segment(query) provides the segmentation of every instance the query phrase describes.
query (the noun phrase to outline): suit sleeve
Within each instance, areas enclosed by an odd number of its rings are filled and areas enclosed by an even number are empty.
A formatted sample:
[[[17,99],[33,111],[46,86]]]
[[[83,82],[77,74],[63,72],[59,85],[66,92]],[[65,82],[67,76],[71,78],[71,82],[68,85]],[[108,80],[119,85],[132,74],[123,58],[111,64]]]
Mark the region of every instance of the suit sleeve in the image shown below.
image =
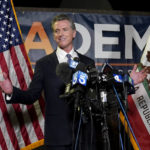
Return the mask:
[[[42,67],[40,67],[40,63],[39,65],[38,61],[35,67],[35,70],[33,78],[30,84],[28,89],[26,90],[22,90],[16,87],[13,87],[13,93],[10,100],[7,100],[5,95],[6,103],[15,103],[28,104],[32,104],[41,96],[41,92],[43,87],[43,82]]]

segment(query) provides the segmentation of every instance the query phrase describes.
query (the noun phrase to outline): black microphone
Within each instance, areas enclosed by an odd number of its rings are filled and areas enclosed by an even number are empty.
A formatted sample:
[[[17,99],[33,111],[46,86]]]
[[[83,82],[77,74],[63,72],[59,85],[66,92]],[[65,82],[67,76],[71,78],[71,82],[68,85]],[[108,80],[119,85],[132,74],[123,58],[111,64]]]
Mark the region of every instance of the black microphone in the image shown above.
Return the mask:
[[[66,84],[70,82],[72,77],[72,71],[68,64],[69,63],[64,63],[66,62],[62,63],[61,63],[57,65],[56,70],[56,75]]]
[[[79,59],[80,58],[76,57],[72,60],[72,58],[69,62],[69,66],[74,72],[76,68],[79,63]]]
[[[57,65],[56,70],[56,74],[66,85],[64,94],[60,95],[60,98],[65,98],[69,97],[71,88],[72,73],[72,69],[69,67],[68,63],[64,63],[66,62],[62,63],[61,63]]]
[[[77,62],[80,62],[80,58],[78,57],[74,57],[74,59],[73,60]]]
[[[80,96],[82,97],[86,90],[87,82],[88,78],[87,69],[87,65],[83,64],[85,63],[79,62],[75,69],[75,73],[73,73],[72,80],[72,85],[75,90],[76,94],[74,104],[74,108],[76,111],[80,103],[80,98],[81,100]]]
[[[101,72],[105,74],[111,74],[113,70],[112,66],[110,64],[106,63],[105,62],[102,66]]]
[[[123,77],[125,86],[127,86],[127,94],[130,95],[131,94],[135,94],[134,81],[133,80],[127,72],[125,75],[124,73],[124,79]]]

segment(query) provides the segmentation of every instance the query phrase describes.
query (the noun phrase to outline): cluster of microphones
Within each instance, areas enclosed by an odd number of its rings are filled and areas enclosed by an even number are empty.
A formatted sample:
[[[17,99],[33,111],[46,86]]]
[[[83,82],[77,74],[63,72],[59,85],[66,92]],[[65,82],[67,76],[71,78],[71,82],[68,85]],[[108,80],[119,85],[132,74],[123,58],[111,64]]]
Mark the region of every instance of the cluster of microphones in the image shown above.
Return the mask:
[[[100,71],[92,64],[93,65],[88,65],[81,62],[80,62],[79,58],[75,58],[68,63],[61,63],[57,65],[56,72],[57,76],[65,83],[66,87],[64,93],[65,94],[60,95],[60,98],[72,99],[73,98],[75,102],[75,109],[80,104],[80,100],[83,99],[86,101],[85,99],[91,97],[86,95],[91,92],[89,91],[94,91],[94,96],[90,98],[92,99],[96,99],[98,102],[100,98],[101,99],[99,95],[101,91],[105,91],[106,92],[113,86],[120,92],[124,91],[124,88],[128,89],[127,90],[127,95],[132,94],[135,92],[133,80],[131,79],[129,74],[120,72],[112,68],[112,66],[107,63],[103,64],[101,71]],[[91,95],[93,94],[88,94]]]
[[[56,73],[59,78],[66,84],[66,88],[64,94],[65,95],[60,95],[60,97],[67,97],[73,93],[79,90],[84,91],[85,88],[89,87],[89,83],[91,83],[91,80],[92,82],[94,78],[95,82],[98,75],[97,69],[95,68],[93,64],[91,65],[87,65],[79,61],[79,58],[74,58],[74,60],[70,60],[69,63],[61,63],[57,65],[56,69]],[[75,88],[79,85],[80,89],[79,88]]]

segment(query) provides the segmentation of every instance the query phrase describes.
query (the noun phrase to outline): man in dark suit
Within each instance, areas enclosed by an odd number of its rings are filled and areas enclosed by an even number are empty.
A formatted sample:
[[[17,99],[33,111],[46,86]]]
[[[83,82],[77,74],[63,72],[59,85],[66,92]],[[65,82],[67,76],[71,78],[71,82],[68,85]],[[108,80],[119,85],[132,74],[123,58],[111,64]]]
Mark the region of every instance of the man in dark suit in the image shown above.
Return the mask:
[[[46,106],[45,111],[45,146],[46,150],[72,150],[73,136],[72,128],[73,124],[73,111],[70,105],[66,104],[64,100],[60,99],[59,96],[64,93],[65,85],[61,79],[56,75],[56,66],[60,63],[67,62],[66,54],[70,54],[72,59],[75,57],[79,57],[81,62],[88,65],[94,65],[94,61],[87,57],[82,55],[75,51],[72,42],[76,35],[76,30],[75,25],[71,19],[67,15],[62,14],[55,17],[52,22],[52,26],[54,38],[58,46],[56,50],[52,54],[48,55],[37,61],[33,78],[27,91],[23,91],[13,86],[7,77],[7,75],[3,72],[4,80],[0,82],[0,87],[3,92],[6,93],[6,103],[12,103],[33,104],[40,96],[43,89],[44,93]],[[145,79],[146,74],[140,72],[135,74],[136,67],[132,73],[135,78],[137,83],[140,82],[138,79]],[[81,148],[81,150],[89,150],[88,144],[87,147]],[[94,146],[91,150],[97,150]],[[137,78],[137,76],[140,77],[142,78]]]
[[[33,78],[27,91],[23,91],[17,88],[12,86],[10,82],[4,72],[5,80],[1,86],[1,87],[5,93],[11,95],[10,99],[7,94],[6,101],[8,103],[12,103],[33,104],[40,96],[43,89],[44,93],[46,106],[45,104],[45,142],[46,149],[51,150],[71,150],[72,142],[72,118],[71,113],[72,115],[72,110],[66,102],[58,97],[64,93],[65,85],[61,80],[56,74],[56,66],[60,63],[67,62],[66,54],[70,54],[72,59],[75,57],[79,57],[82,62],[86,64],[93,64],[94,66],[94,61],[91,59],[78,53],[74,49],[72,42],[76,35],[75,25],[71,19],[67,16],[62,14],[63,15],[56,16],[52,22],[52,26],[54,38],[58,46],[56,51],[51,54],[44,57],[38,61],[37,61]]]

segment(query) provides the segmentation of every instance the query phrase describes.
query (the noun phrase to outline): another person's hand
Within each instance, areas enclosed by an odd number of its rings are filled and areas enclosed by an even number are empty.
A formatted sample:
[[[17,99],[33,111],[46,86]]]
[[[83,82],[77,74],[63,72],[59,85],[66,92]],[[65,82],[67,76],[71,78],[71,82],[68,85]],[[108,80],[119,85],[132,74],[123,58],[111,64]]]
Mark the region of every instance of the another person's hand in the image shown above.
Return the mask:
[[[4,71],[3,73],[3,78],[5,79],[1,80],[0,81],[0,90],[5,93],[8,94],[12,94],[13,90],[13,88],[12,84],[7,75]]]
[[[144,81],[144,80],[147,76],[146,68],[147,69],[146,67],[139,72],[136,72],[137,66],[138,65],[134,65],[133,70],[131,72],[130,76],[133,80],[134,81],[134,85],[138,84]]]

